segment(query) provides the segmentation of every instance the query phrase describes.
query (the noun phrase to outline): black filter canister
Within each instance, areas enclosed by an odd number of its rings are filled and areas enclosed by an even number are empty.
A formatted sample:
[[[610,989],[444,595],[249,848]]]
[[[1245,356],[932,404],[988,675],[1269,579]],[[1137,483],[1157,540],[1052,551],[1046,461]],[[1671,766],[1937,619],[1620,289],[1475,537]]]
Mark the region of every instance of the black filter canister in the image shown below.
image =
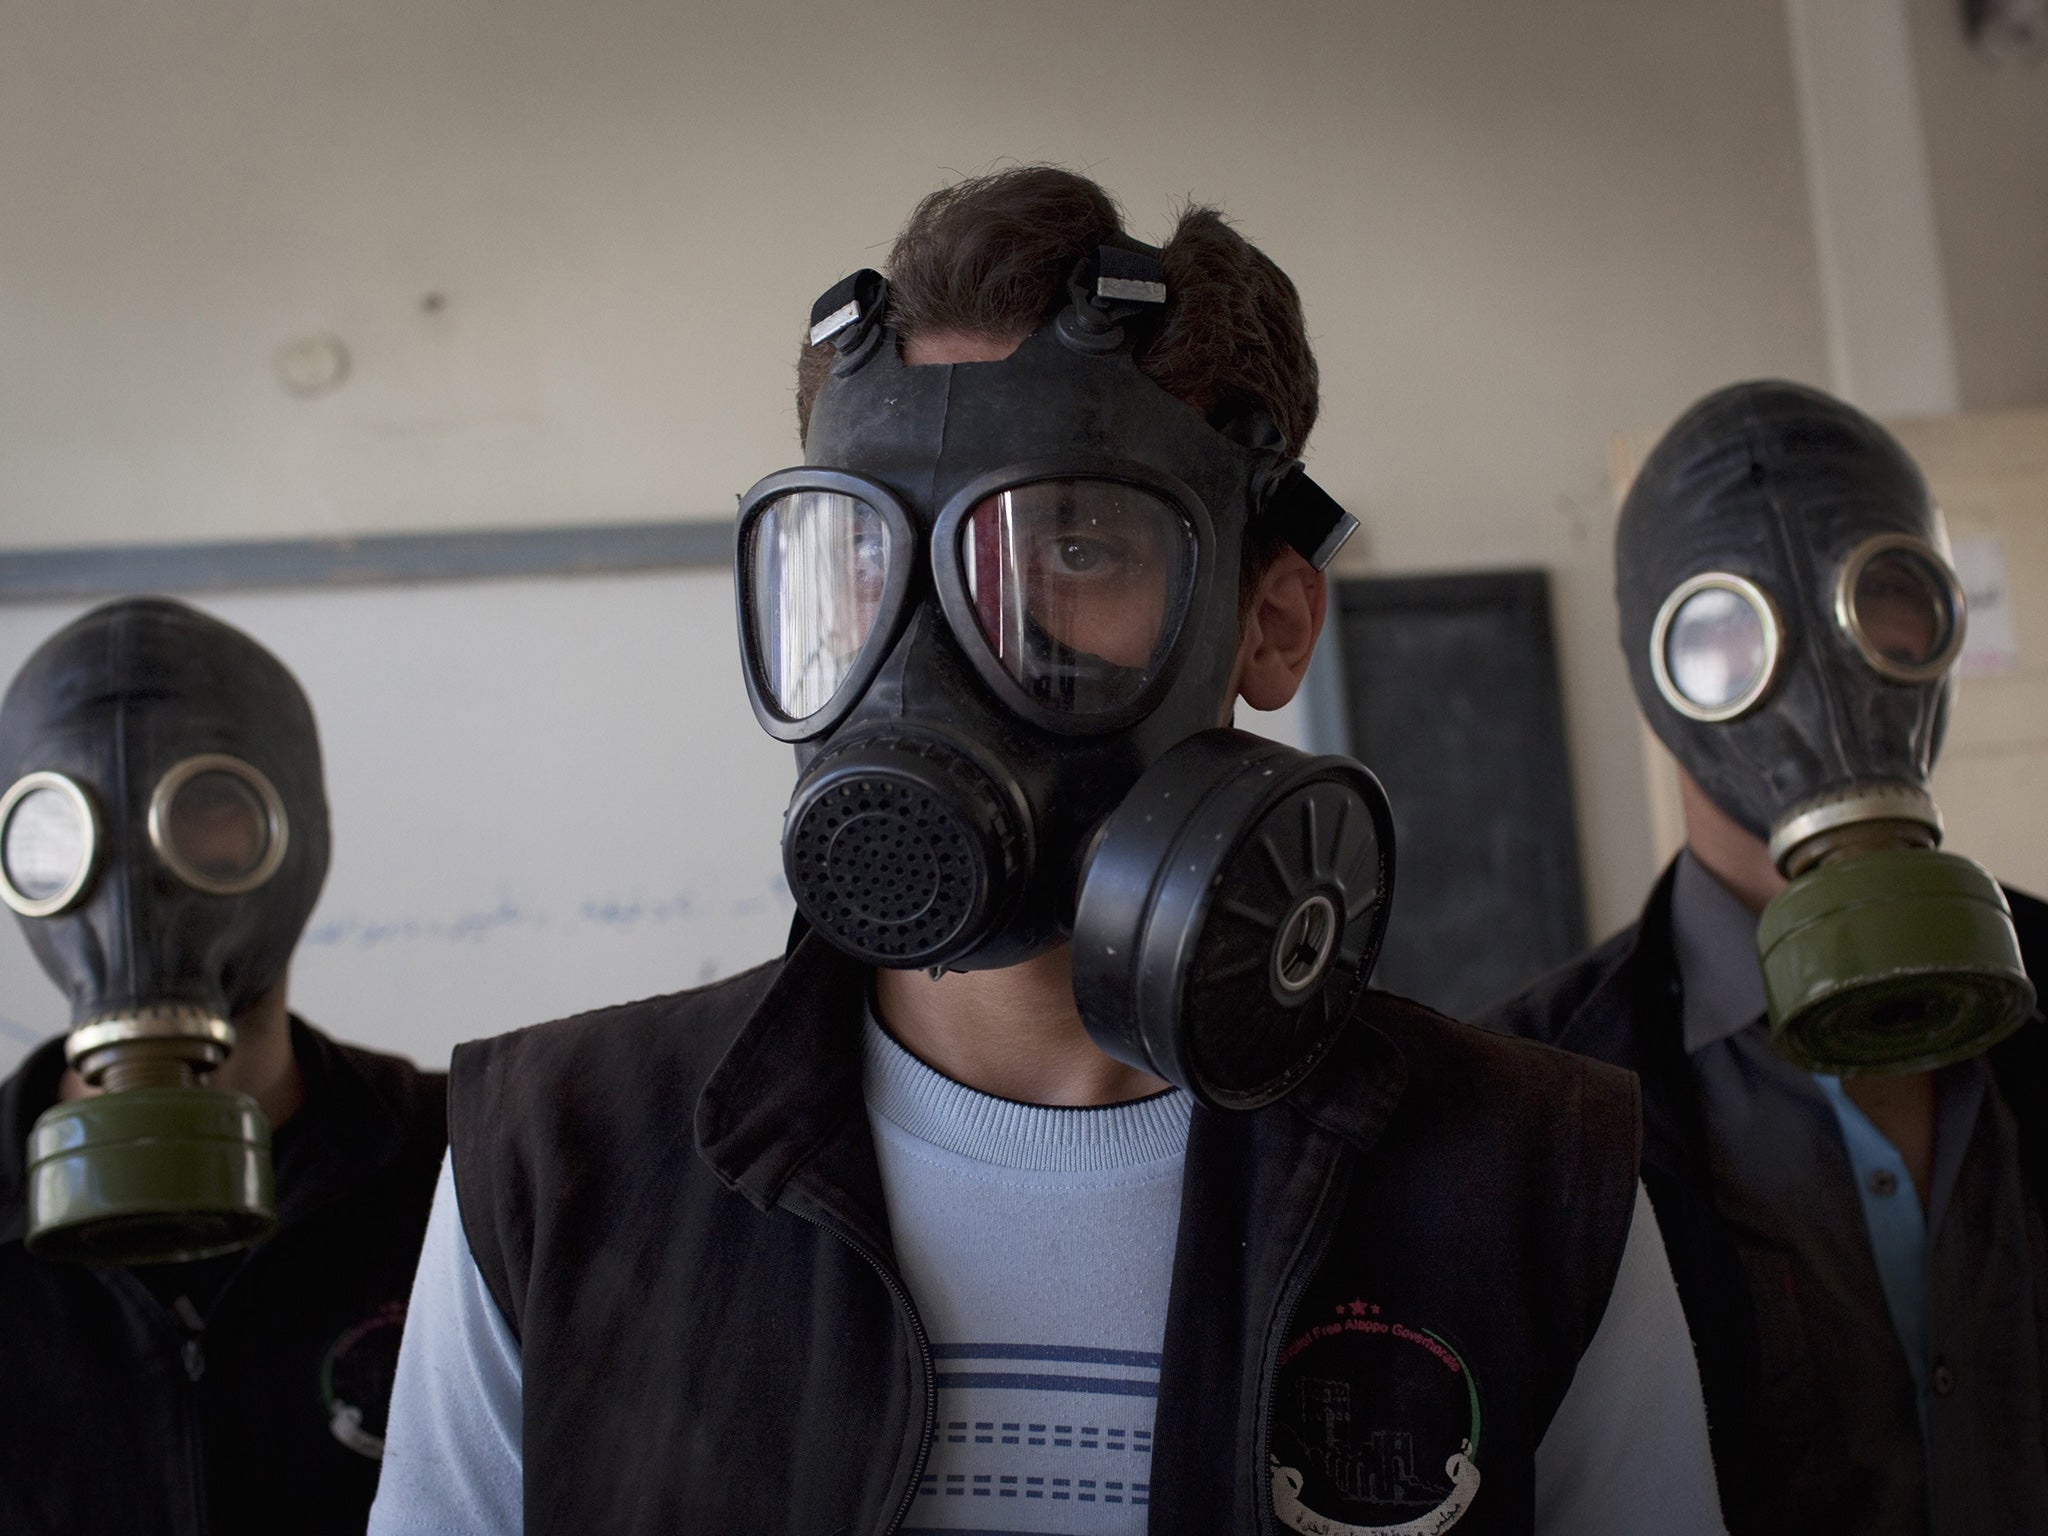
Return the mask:
[[[1310,755],[1234,730],[1213,730],[1190,737],[1154,764],[1107,822],[1084,875],[1075,924],[1074,968],[1076,1001],[1091,1035],[1106,1053],[1172,1081],[1214,1108],[1253,1109],[1282,1097],[1308,1075],[1342,1035],[1376,962],[1391,906],[1394,843],[1391,813],[1383,790],[1369,770],[1347,757]]]

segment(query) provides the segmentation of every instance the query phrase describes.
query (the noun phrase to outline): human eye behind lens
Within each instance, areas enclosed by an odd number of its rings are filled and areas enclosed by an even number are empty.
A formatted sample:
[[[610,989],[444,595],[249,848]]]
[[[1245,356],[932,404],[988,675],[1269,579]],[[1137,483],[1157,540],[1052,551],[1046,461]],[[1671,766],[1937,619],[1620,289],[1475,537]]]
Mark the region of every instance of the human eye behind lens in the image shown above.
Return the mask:
[[[1133,574],[1136,567],[1133,552],[1126,541],[1096,532],[1067,532],[1052,537],[1049,564],[1051,571],[1063,577],[1081,579],[1107,579],[1113,576]]]
[[[1135,537],[1112,506],[1107,517],[1101,507],[1085,507],[1072,500],[1063,500],[1042,522],[1038,532],[1041,566],[1047,573],[1071,579],[1106,579],[1139,574],[1146,564],[1144,541]]]
[[[854,567],[862,581],[879,584],[886,575],[888,560],[885,542],[878,532],[861,538],[854,551]]]

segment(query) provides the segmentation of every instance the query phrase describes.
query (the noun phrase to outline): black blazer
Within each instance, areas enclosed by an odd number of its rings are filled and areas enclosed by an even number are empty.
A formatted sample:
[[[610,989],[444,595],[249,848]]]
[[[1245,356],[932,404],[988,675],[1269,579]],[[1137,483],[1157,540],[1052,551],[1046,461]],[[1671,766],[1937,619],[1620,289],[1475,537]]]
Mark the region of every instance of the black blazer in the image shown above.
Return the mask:
[[[1778,1531],[1803,1535],[1813,1528],[1786,1487],[1760,1409],[1758,1320],[1738,1251],[1714,1203],[1705,1139],[1683,1041],[1681,983],[1673,944],[1671,906],[1675,861],[1658,880],[1637,923],[1478,1019],[1483,1026],[1584,1054],[1632,1070],[1642,1084],[1644,1125],[1643,1178],[1655,1209],[1697,1352],[1725,1517],[1736,1536]],[[2048,1029],[2038,1014],[1989,1054],[1993,1077],[2019,1128],[2023,1177],[2040,1207],[2048,1132],[2039,1104],[2048,1079]],[[2037,985],[2048,986],[2048,906],[2022,893],[2007,890],[2025,962]]]

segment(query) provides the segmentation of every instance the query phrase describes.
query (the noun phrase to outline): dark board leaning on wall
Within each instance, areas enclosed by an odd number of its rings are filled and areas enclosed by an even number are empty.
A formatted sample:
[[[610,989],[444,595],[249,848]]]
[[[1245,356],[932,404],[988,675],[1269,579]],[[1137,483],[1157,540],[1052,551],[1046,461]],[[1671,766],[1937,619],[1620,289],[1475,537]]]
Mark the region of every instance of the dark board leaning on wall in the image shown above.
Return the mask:
[[[1397,834],[1395,905],[1374,983],[1465,1018],[1583,948],[1585,925],[1571,785],[1545,572],[1503,571],[1439,576],[1346,579],[1336,585],[1336,607],[1351,752],[1378,773],[1392,801]]]

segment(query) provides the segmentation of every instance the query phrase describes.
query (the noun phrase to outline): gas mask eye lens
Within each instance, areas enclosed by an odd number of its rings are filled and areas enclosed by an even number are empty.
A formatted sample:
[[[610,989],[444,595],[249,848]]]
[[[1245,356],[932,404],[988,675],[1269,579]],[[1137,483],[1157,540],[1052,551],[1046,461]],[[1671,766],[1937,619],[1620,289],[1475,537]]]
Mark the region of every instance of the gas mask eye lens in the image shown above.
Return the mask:
[[[168,838],[184,861],[208,879],[217,882],[233,882],[244,878],[260,864],[269,838],[263,808],[250,787],[225,772],[213,771],[189,778],[171,800],[167,818]]]
[[[153,795],[149,811],[149,834],[157,852],[174,874],[196,889],[215,895],[236,895],[253,889],[267,881],[283,861],[287,828],[282,804],[273,787],[255,768],[234,758],[212,755],[185,760],[167,773]]]
[[[97,820],[91,803],[76,783],[58,773],[36,772],[21,778],[0,800],[0,897],[23,916],[46,917],[63,911],[81,895],[90,879],[98,846]]]
[[[978,502],[959,525],[963,586],[980,634],[1003,669],[1037,704],[1081,717],[1116,710],[1138,697],[1171,647],[1194,578],[1196,543],[1192,527],[1178,507],[1152,492],[1118,481],[1074,479],[1041,481],[998,491]]]
[[[789,720],[800,721],[817,713],[830,702],[853,668],[880,616],[894,555],[886,523],[876,508],[858,497],[839,491],[811,489],[787,492],[764,505],[750,523],[742,556],[748,596],[750,638],[760,681],[775,709]]]
[[[1710,573],[1688,579],[1672,592],[1659,613],[1651,635],[1652,667],[1660,691],[1673,707],[1693,719],[1712,722],[1734,719],[1761,699],[1777,666],[1782,633],[1773,604],[1756,584],[1728,573]]]
[[[1675,615],[1667,645],[1667,660],[1676,688],[1695,704],[1706,709],[1722,709],[1751,689],[1762,674],[1764,663],[1764,630],[1757,613],[1734,593],[1720,587],[1697,592]]]
[[[1945,672],[1961,643],[1963,604],[1958,581],[1943,562],[1917,540],[1903,535],[1884,535],[1864,543],[1844,562],[1837,590],[1837,620],[1871,666],[1888,679],[1905,682],[1929,681]]]

